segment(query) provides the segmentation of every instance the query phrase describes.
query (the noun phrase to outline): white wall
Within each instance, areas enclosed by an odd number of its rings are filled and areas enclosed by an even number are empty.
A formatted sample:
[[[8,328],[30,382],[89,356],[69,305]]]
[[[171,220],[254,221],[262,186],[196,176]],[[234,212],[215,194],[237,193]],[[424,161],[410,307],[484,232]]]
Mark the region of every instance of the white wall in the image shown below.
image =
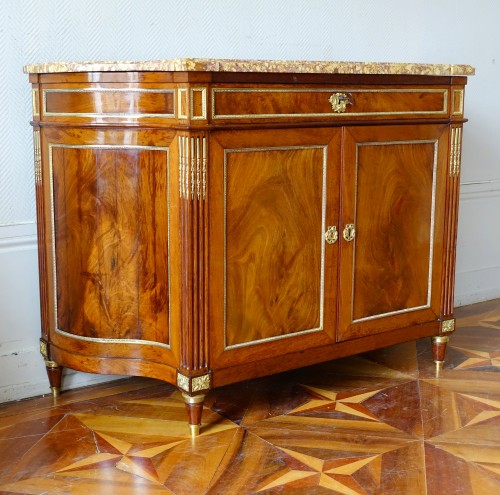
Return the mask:
[[[436,63],[467,63],[477,67],[477,75],[469,80],[466,99],[466,115],[470,119],[464,135],[462,185],[458,248],[456,301],[459,305],[500,296],[500,141],[496,116],[500,114],[500,101],[497,90],[500,79],[500,34],[498,30],[500,3],[495,0],[380,0],[373,2],[362,0],[190,0],[3,0],[0,6],[0,402],[47,392],[48,387],[42,361],[38,353],[39,317],[32,160],[30,88],[21,68],[26,63],[62,60],[132,60],[191,57],[302,59],[378,61],[408,61]],[[103,378],[74,372],[64,381],[67,387],[89,383]]]

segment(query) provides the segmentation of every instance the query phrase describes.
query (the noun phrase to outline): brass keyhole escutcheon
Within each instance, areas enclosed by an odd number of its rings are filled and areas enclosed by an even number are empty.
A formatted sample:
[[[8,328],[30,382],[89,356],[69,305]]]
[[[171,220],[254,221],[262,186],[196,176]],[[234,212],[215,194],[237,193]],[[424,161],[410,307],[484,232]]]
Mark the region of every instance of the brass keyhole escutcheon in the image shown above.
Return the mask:
[[[338,239],[338,232],[336,226],[329,226],[327,230],[324,235],[325,239],[325,241],[329,244],[334,244]]]
[[[352,95],[343,93],[335,93],[330,96],[329,101],[332,107],[332,110],[336,113],[345,113],[347,105],[353,105],[352,99]]]
[[[345,241],[350,242],[355,239],[355,228],[354,224],[347,224],[344,229],[343,232],[343,236],[345,240]]]

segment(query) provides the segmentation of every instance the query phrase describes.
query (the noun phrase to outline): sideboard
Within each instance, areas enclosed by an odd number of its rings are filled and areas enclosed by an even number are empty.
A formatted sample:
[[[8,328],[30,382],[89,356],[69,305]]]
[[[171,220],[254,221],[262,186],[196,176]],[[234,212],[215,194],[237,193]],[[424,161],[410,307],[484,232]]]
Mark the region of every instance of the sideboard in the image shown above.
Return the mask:
[[[32,86],[35,174],[42,332],[41,347],[54,396],[60,391],[62,367],[94,373],[149,376],[174,384],[184,395],[192,436],[199,433],[204,397],[212,388],[429,336],[437,369],[442,366],[448,337],[454,330],[453,301],[458,202],[465,85],[474,68],[465,65],[389,64],[334,62],[177,59],[143,62],[51,63],[25,66]]]

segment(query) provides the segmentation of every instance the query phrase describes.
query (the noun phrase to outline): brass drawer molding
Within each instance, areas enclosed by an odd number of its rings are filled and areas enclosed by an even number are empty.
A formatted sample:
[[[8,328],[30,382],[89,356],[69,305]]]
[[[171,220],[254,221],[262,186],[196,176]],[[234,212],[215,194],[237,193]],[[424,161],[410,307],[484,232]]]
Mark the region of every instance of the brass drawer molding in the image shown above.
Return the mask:
[[[353,105],[352,96],[351,94],[341,93],[335,93],[330,96],[329,101],[332,107],[332,110],[336,113],[345,113],[347,105]]]
[[[166,88],[82,88],[78,89],[62,88],[42,89],[42,108],[44,117],[71,117],[94,118],[128,118],[132,119],[143,118],[154,119],[175,118],[176,114],[175,107],[175,89]],[[169,104],[164,103],[165,108],[157,113],[153,113],[146,111],[141,111],[141,97],[155,98],[159,99],[163,96]],[[87,95],[86,104],[90,105],[88,111],[78,111],[72,110],[72,106],[69,102],[65,102],[65,98],[71,98],[75,98],[79,95]],[[132,100],[128,103],[132,111],[116,111],[114,107],[116,101],[125,101],[126,97]],[[64,102],[61,109],[52,109],[53,104],[58,100]]]
[[[342,117],[371,117],[377,119],[398,116],[421,116],[444,117],[448,115],[448,88],[362,88],[353,86],[346,92],[334,87],[310,88],[236,87],[220,87],[212,88],[211,103],[212,120],[241,119],[278,119],[294,117],[307,118]],[[356,108],[346,113],[346,105],[353,105],[356,100]]]

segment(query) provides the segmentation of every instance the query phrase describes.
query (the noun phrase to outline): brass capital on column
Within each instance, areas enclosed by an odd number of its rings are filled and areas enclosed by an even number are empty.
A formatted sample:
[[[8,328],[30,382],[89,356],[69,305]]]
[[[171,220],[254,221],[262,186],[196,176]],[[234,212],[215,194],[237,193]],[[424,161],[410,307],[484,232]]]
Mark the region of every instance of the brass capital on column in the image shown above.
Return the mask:
[[[455,331],[455,319],[448,319],[450,320],[445,320],[441,322],[441,333],[450,333],[454,331]]]

